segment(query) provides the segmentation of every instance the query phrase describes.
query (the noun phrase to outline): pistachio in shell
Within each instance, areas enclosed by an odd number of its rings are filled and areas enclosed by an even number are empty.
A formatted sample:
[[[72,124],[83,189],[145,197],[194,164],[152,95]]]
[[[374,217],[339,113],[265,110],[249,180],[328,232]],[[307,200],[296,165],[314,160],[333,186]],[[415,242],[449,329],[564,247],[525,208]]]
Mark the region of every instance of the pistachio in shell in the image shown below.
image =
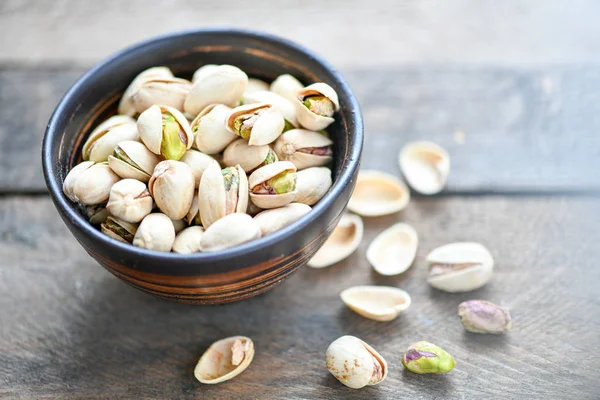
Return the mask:
[[[306,168],[322,166],[331,162],[333,152],[331,147],[333,143],[328,137],[317,132],[301,129],[292,129],[282,134],[274,143],[273,147],[279,159],[283,161],[289,161],[293,162],[297,169],[301,170]]]
[[[98,163],[84,162],[73,169],[67,176],[63,184],[63,191],[72,201],[80,203],[84,205],[94,205],[104,203],[108,200],[112,186],[120,180],[120,177],[112,171],[106,162]]]
[[[110,237],[119,241],[126,243],[132,243],[138,227],[138,224],[129,223],[125,221],[119,219],[113,216],[108,216],[105,222],[101,224],[101,232]]]
[[[160,213],[153,213],[146,216],[139,225],[132,242],[134,246],[151,250],[162,252],[170,252],[175,240],[175,231],[172,220],[167,215]]]
[[[97,162],[102,162],[107,161],[109,156],[113,153],[114,149],[120,142],[129,140],[136,141],[140,139],[137,127],[135,122],[128,122],[115,125],[109,127],[104,130],[94,130],[85,143],[82,150],[82,159]]]
[[[317,203],[328,192],[332,185],[331,169],[324,167],[312,167],[297,171],[297,194],[293,202],[303,203],[311,206]]]
[[[228,166],[234,166],[239,164],[247,173],[251,173],[258,168],[278,161],[277,155],[275,153],[270,147],[269,145],[253,146],[249,145],[247,140],[240,138],[230,144],[225,150],[223,154],[223,165]]]
[[[168,106],[160,105],[153,105],[140,115],[137,122],[137,128],[142,141],[150,151],[157,155],[161,155],[170,160],[179,160],[192,145],[194,138],[187,119],[176,109]]]
[[[137,112],[132,102],[132,96],[138,89],[143,82],[150,79],[159,78],[173,78],[173,74],[168,67],[160,66],[154,67],[145,70],[136,76],[127,88],[122,96],[118,106],[118,113],[132,117],[137,113]]]
[[[244,213],[233,213],[227,215],[213,223],[207,228],[202,236],[200,243],[200,249],[204,252],[209,252],[221,250],[233,247],[249,241],[257,239],[261,237],[261,231],[257,222],[251,217]]]
[[[147,215],[152,211],[153,205],[153,200],[144,183],[134,179],[123,179],[112,186],[108,202],[106,207],[110,214],[124,221],[131,223],[138,223]]]
[[[387,362],[378,352],[365,342],[354,336],[347,335],[339,338],[330,344],[326,352],[326,365],[330,373],[339,381],[346,386],[355,389],[359,389],[369,385],[376,385],[386,379],[388,371]]]
[[[233,141],[238,138],[237,134],[230,132],[226,126],[226,120],[231,112],[231,108],[225,105],[219,104],[210,104],[201,111],[191,123],[191,128],[192,132],[195,136],[194,143],[194,147],[205,154],[216,154],[222,151]]]
[[[242,213],[246,212],[248,201],[248,181],[245,172],[240,166],[230,167],[221,170],[220,166],[215,162],[210,165],[205,171],[201,179],[198,191],[198,206],[202,224],[206,229],[216,221],[229,214],[238,212]]]
[[[285,98],[289,101],[293,103],[296,101],[296,96],[298,92],[304,87],[302,83],[297,79],[291,75],[287,74],[282,74],[277,77],[270,85],[270,91],[279,95]]]
[[[171,160],[166,160],[159,163],[156,167],[148,185],[149,190],[155,201],[158,208],[170,218],[176,220],[184,218],[190,209],[194,195],[194,178],[191,170],[189,166],[183,162]]]
[[[178,233],[175,239],[172,250],[177,253],[182,254],[189,254],[201,251],[200,250],[200,241],[204,231],[203,227],[199,226],[192,226],[185,229]]]
[[[188,80],[171,77],[155,77],[144,80],[138,87],[131,97],[131,102],[137,113],[141,113],[150,107],[157,104],[168,106],[183,112],[183,104],[191,89],[192,85]]]
[[[142,182],[148,182],[153,172],[155,167],[160,161],[156,155],[147,149],[145,145],[136,141],[127,140],[119,143],[113,150],[113,154],[108,157],[108,164],[114,172],[122,178],[129,178],[138,180]]]
[[[243,98],[243,104],[246,105],[248,104],[263,103],[271,104],[279,109],[283,115],[285,120],[285,126],[284,131],[298,127],[298,123],[296,115],[296,110],[292,102],[277,94],[266,90],[258,90],[260,91],[249,92],[245,92]]]
[[[291,203],[281,207],[262,211],[255,216],[254,219],[260,227],[262,236],[266,236],[291,224],[310,212],[312,208],[306,204],[296,203]]]
[[[297,194],[296,187],[296,168],[293,163],[286,161],[279,161],[264,166],[254,171],[248,179],[250,194],[250,198],[254,204],[261,208],[266,209],[281,207],[292,202]]]
[[[335,111],[338,111],[340,107],[337,94],[333,88],[326,83],[318,82],[310,85],[300,90],[296,94],[296,99],[294,103],[296,108],[296,115],[301,126],[309,130],[318,131],[327,128],[334,120],[333,116]]]
[[[196,189],[199,185],[200,181],[202,175],[208,166],[212,163],[216,161],[213,157],[196,150],[192,149],[186,151],[180,161],[186,164],[191,168],[194,178]]]
[[[279,108],[273,106],[267,103],[257,103],[237,107],[232,110],[226,120],[227,128],[231,132],[245,139],[247,139],[250,145],[257,146],[269,144],[276,140],[282,134],[285,124],[284,118]]]

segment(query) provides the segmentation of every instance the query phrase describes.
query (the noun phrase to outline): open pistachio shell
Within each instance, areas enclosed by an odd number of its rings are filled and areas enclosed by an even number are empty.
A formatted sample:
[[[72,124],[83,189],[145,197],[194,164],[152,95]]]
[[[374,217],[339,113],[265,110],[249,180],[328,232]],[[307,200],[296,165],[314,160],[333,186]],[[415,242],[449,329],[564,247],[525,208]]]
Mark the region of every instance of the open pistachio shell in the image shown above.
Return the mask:
[[[435,143],[422,141],[424,142],[412,142],[405,145],[399,155],[399,165],[406,180],[411,187],[417,192],[428,195],[439,193],[445,186],[448,178],[450,167],[450,159],[449,155],[445,149]]]
[[[119,114],[133,116],[136,114],[136,110],[132,102],[132,96],[138,89],[143,82],[149,79],[160,78],[173,78],[173,74],[168,67],[153,67],[145,70],[135,77],[126,90],[121,98],[118,108]]]
[[[132,243],[133,240],[138,228],[138,224],[129,223],[112,216],[108,216],[105,222],[101,224],[101,232],[110,237],[119,241],[126,243]]]
[[[191,206],[194,195],[194,178],[191,170],[189,166],[183,162],[171,160],[166,160],[159,163],[156,167],[148,185],[149,190],[155,201],[158,208],[170,218],[174,220],[179,220],[186,216]]]
[[[198,191],[198,206],[203,227],[208,228],[216,221],[231,213],[242,213],[246,212],[248,201],[248,182],[246,174],[240,166],[224,168],[222,171],[218,163],[214,162],[209,165],[202,176]]]
[[[112,186],[109,199],[106,207],[110,214],[124,221],[131,223],[138,223],[147,215],[152,211],[153,205],[153,200],[144,183],[134,179],[123,179]]]
[[[192,78],[192,83],[196,82],[206,75],[215,68],[219,66],[215,64],[206,64],[195,71]]]
[[[343,302],[352,310],[358,314],[366,318],[378,321],[390,321],[396,318],[402,312],[409,308],[411,304],[411,299],[408,293],[396,287],[367,285],[352,287],[342,291],[340,295]]]
[[[308,266],[314,268],[322,268],[330,266],[350,256],[359,246],[363,236],[364,230],[363,220],[359,216],[348,213],[342,215],[338,224],[334,229],[331,235],[323,245],[311,259],[308,263]]]
[[[298,123],[296,115],[296,110],[292,102],[281,96],[266,89],[265,90],[249,92],[245,91],[243,98],[243,104],[265,103],[273,105],[279,109],[288,123],[294,127],[298,127]]]
[[[143,81],[131,97],[131,102],[138,113],[141,113],[153,105],[158,104],[168,106],[176,109],[182,111],[184,102],[191,89],[192,85],[188,80],[177,78],[154,77]]]
[[[317,203],[328,191],[332,185],[331,170],[326,167],[312,167],[297,172],[297,194],[294,200],[294,202],[307,204],[311,206]]]
[[[285,98],[292,103],[296,101],[296,94],[305,86],[292,75],[284,74],[279,76],[271,83],[270,87],[270,91],[275,93]]]
[[[266,209],[281,207],[292,202],[297,194],[296,187],[296,168],[291,162],[283,161],[279,161],[274,163],[268,164],[254,171],[248,179],[250,194],[250,198],[254,204],[261,208]]]
[[[261,91],[268,91],[269,89],[269,84],[266,82],[262,80],[254,78],[250,78],[249,77],[248,82],[246,89],[244,93],[251,93]]]
[[[188,165],[191,169],[193,174],[196,188],[199,186],[200,180],[203,173],[209,165],[216,161],[214,158],[208,155],[196,150],[190,149],[185,152],[183,156],[179,161],[183,162]]]
[[[141,114],[137,121],[137,126],[141,140],[152,153],[159,155],[163,155],[165,158],[177,160],[181,158],[187,149],[191,148],[194,138],[187,119],[176,109],[168,106],[160,105],[153,105]]]
[[[282,134],[274,143],[274,150],[280,160],[293,162],[297,169],[301,170],[305,168],[322,166],[328,163],[332,160],[332,151],[331,146],[333,143],[329,138],[319,133],[302,129],[292,129]]]
[[[97,162],[107,161],[109,156],[113,153],[114,149],[120,142],[128,140],[134,141],[139,140],[138,130],[135,123],[124,123],[109,128],[105,131],[96,131],[95,135],[88,138],[82,150],[82,159]]]
[[[212,344],[201,357],[194,370],[194,375],[199,382],[206,384],[215,384],[223,382],[233,378],[243,372],[251,364],[254,354],[254,344],[250,338],[242,336],[232,336],[218,341]]]
[[[332,87],[321,82],[312,84],[298,91],[294,103],[296,110],[297,119],[301,126],[309,130],[318,131],[327,128],[330,124],[334,122],[333,113],[340,108],[337,94]],[[321,99],[329,104],[330,108],[324,107],[313,107],[309,108],[306,104],[309,98],[317,98]],[[319,113],[314,112],[318,109]]]
[[[279,109],[267,103],[256,103],[237,107],[232,110],[226,120],[227,129],[231,132],[245,139],[248,139],[250,145],[258,146],[272,143],[280,136],[283,131],[285,123],[283,115]]]
[[[184,103],[184,109],[185,113],[191,116],[196,115],[207,106],[211,104],[223,104],[229,107],[233,107],[238,104],[248,84],[248,77],[243,71],[236,67],[229,65],[220,65],[209,69],[200,75],[194,83],[189,94]]]
[[[109,118],[98,125],[90,134],[88,138],[84,144],[82,151],[82,157],[84,160],[88,160],[93,145],[98,139],[107,134],[109,130],[115,127],[122,125],[131,124],[137,122],[129,116],[125,115],[117,115]]]
[[[108,200],[112,186],[120,180],[120,177],[112,171],[106,162],[98,163],[77,172],[76,178],[69,182],[65,181],[72,189],[69,191],[71,199],[84,205],[92,205],[104,203]]]
[[[152,213],[145,217],[140,224],[135,234],[133,241],[134,246],[162,252],[170,252],[175,239],[175,231],[172,220],[164,214],[160,213]]]
[[[249,215],[242,213],[234,213],[225,216],[214,223],[206,229],[201,239],[200,246],[201,251],[208,252],[221,250],[239,245],[246,242],[260,238],[261,234],[260,228],[257,222],[252,219]]]
[[[265,236],[281,229],[289,225],[308,213],[312,208],[306,204],[296,203],[292,203],[282,207],[263,211],[257,214],[254,219],[260,227],[262,236]]]
[[[122,178],[129,178],[138,180],[144,182],[148,182],[153,172],[155,167],[160,161],[158,157],[146,148],[146,146],[140,142],[127,140],[119,143],[114,149],[113,154],[108,157],[108,164],[113,171]]]
[[[75,184],[83,172],[92,167],[95,163],[91,161],[84,161],[71,169],[65,178],[63,182],[63,191],[67,198],[74,202],[79,202],[78,196],[73,192]]]
[[[264,165],[276,162],[278,159],[276,155],[269,145],[255,146],[249,145],[247,140],[240,138],[230,144],[225,150],[223,154],[223,165],[228,166],[234,166],[239,164],[247,173],[251,173],[256,169]]]
[[[191,130],[195,136],[194,143],[194,147],[206,154],[215,154],[221,152],[229,144],[239,136],[229,131],[226,126],[226,121],[232,109],[222,104],[210,104],[201,111],[191,123]]]
[[[331,374],[339,381],[343,384],[354,389],[359,389],[368,385],[375,385],[383,381],[387,376],[388,370],[387,363],[383,357],[369,345],[357,337],[347,335],[339,338],[330,344],[326,352],[326,365]]]
[[[176,235],[172,250],[177,253],[184,254],[188,254],[198,252],[200,251],[200,241],[203,234],[205,230],[200,226],[193,226],[186,228]]]
[[[410,199],[410,193],[406,185],[393,175],[379,171],[373,170],[360,170],[354,191],[348,205],[349,210],[358,214],[369,217],[374,216],[380,216],[398,212],[405,208]]]
[[[388,228],[379,234],[368,247],[366,255],[368,261],[379,274],[388,276],[400,274],[406,271],[412,264],[415,258],[418,245],[418,236],[416,230],[406,223],[398,223]]]

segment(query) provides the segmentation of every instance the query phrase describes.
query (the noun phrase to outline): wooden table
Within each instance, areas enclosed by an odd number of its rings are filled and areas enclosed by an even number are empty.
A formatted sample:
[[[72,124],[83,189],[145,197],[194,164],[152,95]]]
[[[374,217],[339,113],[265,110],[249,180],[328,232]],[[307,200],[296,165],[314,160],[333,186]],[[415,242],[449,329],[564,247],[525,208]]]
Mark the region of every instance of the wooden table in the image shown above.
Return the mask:
[[[334,1],[320,14],[311,2],[252,5],[236,0],[230,9],[221,2],[170,1],[148,10],[147,2],[90,2],[67,0],[59,3],[6,1],[0,7],[0,397],[12,399],[47,398],[152,398],[485,399],[597,399],[600,395],[599,207],[600,181],[600,29],[595,22],[600,6],[591,2],[570,8],[571,2],[551,1],[534,5],[511,1],[499,3],[383,1],[377,6],[355,1]],[[366,235],[360,249],[344,262],[324,270],[304,268],[269,293],[240,303],[216,307],[199,307],[166,302],[137,291],[116,279],[89,258],[63,225],[47,195],[41,174],[39,149],[46,122],[61,94],[94,62],[123,45],[160,32],[213,23],[242,25],[280,33],[310,46],[339,66],[360,99],[367,127],[363,167],[381,169],[399,175],[397,152],[407,140],[430,139],[449,149],[453,165],[447,190],[435,197],[414,196],[406,211],[388,217],[365,219]],[[494,277],[487,286],[470,294],[447,294],[428,287],[424,257],[433,248],[453,241],[475,240],[488,246],[497,261]],[[347,333],[366,340],[386,358],[391,368],[386,382],[354,392],[338,383],[325,369],[324,352],[331,341]],[[238,333],[253,338],[257,353],[251,367],[236,379],[217,386],[202,386],[191,374],[200,354],[215,340]],[[363,254],[377,233],[397,221],[409,222],[420,234],[420,247],[413,267],[400,277],[381,277],[372,271]],[[368,321],[345,308],[338,293],[349,286],[369,283],[398,286],[410,292],[414,305],[392,323]],[[511,308],[515,328],[504,336],[466,334],[455,312],[459,302],[474,298],[486,299]],[[457,367],[446,376],[420,376],[404,371],[400,361],[402,350],[417,340],[434,341],[457,359]]]

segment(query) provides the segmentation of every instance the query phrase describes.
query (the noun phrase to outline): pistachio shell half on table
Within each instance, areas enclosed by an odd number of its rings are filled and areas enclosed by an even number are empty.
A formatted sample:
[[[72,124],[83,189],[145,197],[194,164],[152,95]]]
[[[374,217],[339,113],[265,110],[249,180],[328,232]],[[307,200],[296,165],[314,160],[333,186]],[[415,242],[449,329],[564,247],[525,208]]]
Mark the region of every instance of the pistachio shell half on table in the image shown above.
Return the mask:
[[[298,127],[298,123],[296,115],[296,110],[292,102],[281,96],[266,89],[265,90],[250,92],[246,91],[242,99],[244,105],[258,103],[267,103],[279,108],[284,117],[286,127],[290,129],[296,128]]]
[[[202,77],[206,75],[215,68],[219,66],[215,64],[206,64],[195,71],[192,78],[192,83],[194,83],[201,79]]]
[[[145,144],[135,141],[127,140],[119,143],[113,150],[113,154],[108,157],[108,164],[113,171],[122,178],[129,178],[138,180],[142,182],[148,182],[153,172],[155,167],[160,161],[158,157],[146,148]]]
[[[191,116],[197,115],[201,111],[207,106],[211,104],[222,104],[231,107],[237,106],[248,84],[248,77],[242,70],[234,66],[228,65],[220,65],[215,67],[210,68],[199,74],[191,89],[191,90],[184,103],[184,112]]]
[[[384,172],[373,170],[360,170],[355,188],[351,198],[348,204],[348,209],[360,215],[369,217],[386,215],[398,212],[405,208],[409,202],[410,198],[410,193],[406,185],[393,175]]]
[[[396,287],[367,285],[363,286],[357,286],[349,288],[341,292],[340,296],[343,302],[352,310],[358,314],[366,318],[378,321],[390,321],[396,318],[402,312],[409,308],[411,304],[411,299],[408,293]]]
[[[153,205],[153,200],[144,183],[134,179],[124,179],[112,185],[108,202],[106,207],[110,214],[124,221],[131,223],[138,223],[147,215],[152,211]]]
[[[152,153],[159,155],[163,155],[166,159],[175,160],[179,160],[187,150],[191,148],[194,138],[187,119],[176,109],[168,106],[160,105],[153,105],[145,111],[141,113],[137,121],[137,126],[141,140]]]
[[[305,204],[297,203],[291,203],[282,207],[274,209],[265,210],[257,214],[254,219],[260,227],[262,236],[265,236],[281,229],[296,221],[311,211],[311,207]]]
[[[126,243],[132,243],[138,228],[138,224],[129,223],[112,216],[108,216],[105,222],[101,224],[101,232],[110,237],[119,241]]]
[[[120,142],[130,140],[135,141],[140,139],[135,121],[134,122],[115,125],[105,130],[94,130],[84,145],[82,151],[82,157],[84,160],[88,160],[96,162],[102,162],[107,161],[109,156],[113,153],[114,149]]]
[[[194,178],[191,170],[189,166],[183,162],[171,160],[166,160],[161,162],[157,165],[151,178],[148,184],[148,188],[158,208],[170,218],[174,220],[179,220],[186,216],[191,206],[194,195]]]
[[[279,76],[271,83],[270,87],[270,91],[275,93],[285,98],[289,101],[293,103],[296,101],[296,94],[305,86],[292,75],[284,74]]]
[[[207,168],[202,176],[198,191],[198,204],[202,225],[206,228],[210,227],[214,222],[229,214],[246,212],[248,201],[248,182],[247,177],[244,171],[239,165],[235,167],[228,167],[222,170],[216,161]]]
[[[261,234],[260,228],[258,224],[253,218],[246,214],[242,213],[234,213],[225,216],[215,222],[207,228],[201,238],[200,247],[201,251],[205,252],[209,252],[221,250],[232,247],[260,238]]]
[[[160,213],[153,213],[148,215],[143,219],[138,228],[133,240],[133,245],[142,248],[163,252],[170,252],[172,248],[175,238],[175,231],[172,220],[167,215]]]
[[[382,382],[387,376],[388,370],[387,363],[383,357],[369,345],[357,337],[347,335],[339,338],[330,344],[326,352],[326,365],[331,374],[339,381],[343,384],[354,389],[359,389],[368,385],[375,385]]]
[[[246,89],[244,93],[251,93],[261,91],[268,91],[269,89],[269,84],[266,82],[262,80],[255,78],[250,78],[249,77],[248,82]]]
[[[137,113],[141,113],[150,107],[157,104],[171,107],[183,112],[183,105],[185,100],[190,92],[192,85],[188,80],[171,77],[155,77],[144,80],[138,87],[131,97],[131,103],[134,107]]]
[[[236,134],[229,131],[226,126],[226,120],[229,116],[232,109],[224,105],[216,104],[211,104],[204,108],[191,123],[191,130],[195,136],[194,145],[197,149],[206,154],[215,154],[222,151],[233,141],[239,137]]]
[[[222,164],[226,166],[234,166],[239,164],[247,173],[251,173],[256,169],[265,165],[279,161],[275,152],[271,149],[269,145],[253,146],[249,145],[247,140],[239,138],[227,146],[223,154]]]
[[[173,78],[173,74],[168,67],[152,67],[142,72],[136,76],[127,88],[121,98],[118,108],[119,114],[134,116],[137,112],[132,102],[132,96],[143,82],[149,79],[160,78]]]
[[[333,143],[328,137],[319,133],[302,129],[292,129],[282,134],[275,142],[273,148],[280,160],[293,162],[297,169],[301,170],[306,168],[322,166],[332,161],[332,150],[331,146]]]
[[[322,268],[330,266],[350,256],[359,246],[363,236],[364,230],[363,220],[359,216],[348,213],[342,215],[338,224],[334,229],[331,235],[306,265],[313,268]]]
[[[204,172],[208,167],[210,165],[216,161],[213,157],[196,150],[191,149],[186,151],[180,161],[188,165],[192,171],[194,177],[196,189],[199,185],[201,177]]]
[[[331,170],[326,167],[312,167],[297,172],[297,193],[294,202],[307,204],[311,206],[317,203],[328,192],[332,185]]]
[[[463,327],[468,331],[473,333],[490,334],[500,334],[512,329],[512,323],[510,313],[508,309],[487,301],[481,300],[471,300],[461,303],[458,307],[458,314]]]
[[[242,336],[232,336],[218,341],[212,344],[201,357],[194,370],[194,375],[199,382],[206,384],[215,384],[223,382],[233,378],[243,372],[251,363],[255,352],[253,343],[250,338]]]
[[[428,281],[430,285],[437,289],[448,292],[465,292],[477,289],[485,285],[492,277],[494,261],[492,256],[488,250],[481,244],[472,242],[459,242],[438,247],[428,254],[427,259],[429,266],[429,270]]]
[[[379,234],[372,242],[369,246],[366,253],[366,258],[373,267],[379,274],[388,276],[400,274],[406,271],[412,264],[415,258],[418,245],[418,236],[416,230],[411,226],[405,223],[398,223],[388,228]]]
[[[448,178],[450,167],[450,159],[449,155],[445,149],[435,143],[422,141],[424,142],[412,142],[405,145],[399,155],[399,165],[406,180],[411,187],[419,193],[429,195],[439,193],[445,186]]]
[[[454,367],[456,363],[452,356],[441,348],[431,343],[425,341],[421,341],[411,345],[404,353],[402,359],[402,364],[410,371],[419,374],[444,374],[450,372]]]
[[[338,111],[340,107],[337,94],[333,88],[326,83],[319,82],[310,85],[300,90],[296,94],[296,99],[294,103],[296,110],[297,119],[301,126],[309,130],[316,131],[322,130],[328,127],[334,120],[333,116],[335,111]]]
[[[112,171],[106,162],[99,163],[87,162],[83,162],[72,169],[63,182],[63,190],[66,196],[71,200],[86,205],[94,205],[104,203],[108,200],[112,186],[120,180],[120,177]]]
[[[283,131],[285,123],[283,115],[280,110],[276,107],[266,103],[256,103],[237,107],[232,110],[226,120],[227,129],[231,132],[245,139],[248,139],[249,144],[255,146],[266,145],[271,143],[279,137]]]
[[[296,168],[291,162],[283,161],[279,161],[264,166],[254,171],[248,179],[250,194],[250,198],[255,205],[264,209],[268,209],[281,207],[292,202],[296,194]]]
[[[187,228],[186,228],[177,234],[172,249],[174,252],[182,254],[189,254],[201,251],[200,250],[200,241],[204,231],[203,227],[199,226],[192,226]]]

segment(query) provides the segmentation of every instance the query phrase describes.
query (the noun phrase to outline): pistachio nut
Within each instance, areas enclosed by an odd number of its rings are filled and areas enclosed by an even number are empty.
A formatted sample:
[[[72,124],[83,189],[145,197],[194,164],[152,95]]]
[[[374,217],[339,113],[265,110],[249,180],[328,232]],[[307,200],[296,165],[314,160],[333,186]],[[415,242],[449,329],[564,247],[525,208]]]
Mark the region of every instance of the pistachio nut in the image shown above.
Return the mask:
[[[477,289],[485,285],[492,277],[494,261],[492,256],[488,250],[482,245],[478,243],[468,242],[461,242],[444,245],[435,249],[428,254],[427,259],[429,266],[428,282],[432,287],[448,292],[465,292]]]
[[[359,389],[369,385],[375,385],[382,382],[387,377],[388,369],[385,359],[369,345],[357,337],[347,335],[339,338],[330,344],[326,352],[326,365],[329,371],[338,381],[347,386],[354,389]]]
[[[230,144],[225,150],[223,154],[223,164],[226,166],[234,166],[239,164],[247,173],[251,173],[256,169],[268,164],[269,164],[279,161],[275,153],[270,147],[269,145],[253,146],[249,145],[247,140],[240,138]]]
[[[411,299],[408,293],[398,288],[385,286],[364,285],[351,287],[341,292],[340,296],[345,305],[358,314],[366,318],[378,321],[390,321],[396,318],[402,312],[408,309],[411,304]]]
[[[403,273],[412,265],[416,255],[418,244],[418,236],[416,230],[411,226],[405,223],[396,223],[382,232],[372,241],[367,250],[366,257],[369,262],[379,274],[387,276],[396,275]]]
[[[148,215],[143,219],[138,228],[133,240],[133,245],[142,248],[163,252],[170,252],[172,248],[175,238],[175,231],[172,220],[167,215],[160,213],[153,213]]]
[[[159,155],[163,155],[166,159],[175,160],[179,160],[187,150],[191,148],[194,139],[187,119],[177,110],[171,107],[159,105],[153,105],[140,115],[137,122],[137,126],[141,140],[152,153]]]
[[[172,218],[171,222],[172,221],[175,231],[175,233],[176,235],[182,231],[184,229],[188,227],[188,223],[184,220],[180,219],[181,220],[173,220]]]
[[[456,363],[451,355],[439,347],[431,343],[425,341],[421,341],[411,345],[403,354],[402,359],[402,364],[410,371],[419,374],[444,374],[450,372],[454,367]]]
[[[296,96],[299,90],[303,89],[304,85],[294,77],[288,74],[284,74],[279,76],[271,83],[270,87],[270,91],[279,95],[285,98],[289,101],[293,103],[296,101]]]
[[[191,149],[186,151],[180,161],[185,163],[191,168],[194,178],[196,188],[199,186],[200,180],[203,173],[206,169],[211,163],[215,162],[214,158],[208,155],[196,150]]]
[[[215,154],[224,150],[226,146],[238,137],[236,134],[229,131],[226,126],[226,121],[232,109],[222,104],[210,104],[201,111],[191,123],[191,130],[195,136],[194,147],[206,154]]]
[[[138,224],[134,224],[123,221],[117,218],[112,216],[108,216],[105,222],[101,224],[101,232],[110,237],[119,241],[127,243],[132,243],[138,228]]]
[[[156,77],[144,80],[138,87],[131,97],[131,101],[137,113],[141,113],[153,105],[158,104],[171,107],[183,112],[183,105],[185,100],[190,92],[192,85],[188,80],[178,78],[162,77]]]
[[[155,201],[158,208],[170,218],[176,220],[182,219],[188,212],[191,206],[194,195],[194,178],[191,170],[189,166],[183,162],[171,160],[166,160],[159,163],[156,167],[148,185],[149,190]]]
[[[239,104],[239,102],[248,84],[248,77],[242,70],[234,66],[228,65],[221,65],[204,70],[204,73],[199,74],[191,89],[191,90],[184,103],[184,109],[185,113],[191,116],[196,115],[207,106],[211,104],[223,104],[229,107],[233,107]]]
[[[446,184],[448,178],[450,167],[450,158],[448,152],[440,146],[434,143],[425,141],[421,142],[412,142],[405,145],[399,155],[399,165],[406,180],[413,189],[421,194],[430,195],[438,193],[443,189]]]
[[[507,331],[512,328],[512,323],[510,313],[508,309],[484,300],[469,300],[461,303],[458,307],[458,312],[460,320],[463,326],[467,331],[475,333],[482,333],[499,334]]]
[[[173,74],[168,67],[153,67],[145,70],[135,77],[126,90],[121,98],[118,108],[119,114],[127,115],[132,117],[136,114],[136,110],[132,102],[132,96],[138,89],[143,82],[149,79],[160,78],[173,78]]]
[[[198,252],[200,251],[200,240],[205,230],[200,226],[191,226],[181,231],[176,237],[173,246],[172,250],[177,253],[184,254],[188,254]]]
[[[214,64],[205,64],[205,65],[196,70],[193,75],[192,79],[192,83],[196,82],[204,76],[206,75],[212,70],[216,67],[218,67],[218,65]]]
[[[89,221],[93,225],[100,225],[106,222],[107,218],[109,217],[109,213],[106,208],[106,204],[99,204],[86,207],[86,211]]]
[[[244,94],[249,93],[251,93],[259,91],[268,91],[269,89],[269,84],[266,82],[262,80],[255,78],[250,78],[249,77],[247,86],[245,91]]]
[[[350,256],[359,246],[362,240],[364,231],[364,225],[361,216],[348,213],[344,213],[332,233],[322,246],[308,262],[308,266],[314,268],[322,268],[330,266]]]
[[[63,191],[72,201],[80,203],[84,205],[92,205],[104,203],[108,200],[110,193],[111,187],[121,179],[112,171],[106,162],[98,163],[90,165],[84,162],[73,169],[67,176],[63,184]]]
[[[301,126],[309,130],[316,131],[324,129],[335,121],[333,117],[335,111],[338,111],[340,107],[337,94],[333,88],[325,83],[320,82],[312,84],[298,91],[296,95],[296,99],[294,103],[296,108],[296,116]]]
[[[104,130],[94,130],[85,143],[82,150],[82,159],[97,162],[107,161],[109,156],[113,153],[114,149],[120,142],[129,140],[134,141],[139,140],[139,135],[135,122],[114,125]]]
[[[398,212],[404,209],[410,201],[410,192],[406,185],[395,176],[385,172],[374,170],[360,170],[353,193],[348,205],[349,210],[363,216],[382,216]]]
[[[322,166],[332,161],[332,150],[331,146],[333,143],[328,137],[316,132],[300,129],[292,129],[282,134],[274,143],[274,149],[280,160],[293,162],[297,169],[301,170],[306,168]]]
[[[153,200],[144,183],[134,179],[123,179],[112,186],[108,203],[106,207],[110,214],[124,221],[131,223],[138,223],[147,215],[152,211],[153,205]]]
[[[203,226],[207,228],[215,222],[226,215],[237,212],[242,213],[246,211],[248,200],[248,181],[245,172],[239,165],[235,167],[228,167],[222,170],[219,165],[215,162],[207,168],[202,176],[198,192],[198,207]]]
[[[331,169],[325,167],[311,167],[297,172],[297,194],[293,202],[303,203],[311,206],[317,203],[328,192],[332,185]]]
[[[291,203],[282,207],[273,209],[265,210],[257,214],[254,219],[260,227],[262,236],[266,236],[287,226],[296,221],[311,211],[311,207],[305,204],[297,203]]]
[[[269,144],[276,140],[282,133],[285,125],[283,115],[278,108],[266,103],[255,103],[234,108],[230,113],[226,120],[227,129],[231,132],[245,139],[248,139],[250,145],[257,146]]]
[[[207,228],[201,238],[200,245],[201,252],[209,252],[221,250],[239,245],[246,242],[260,238],[261,234],[260,228],[257,222],[252,219],[249,215],[242,213],[233,213],[223,217],[215,222]]]
[[[144,182],[148,182],[152,174],[155,167],[160,160],[157,156],[147,149],[145,145],[136,141],[127,140],[119,143],[114,149],[113,154],[108,157],[108,164],[113,171],[122,178],[129,178],[138,180]]]
[[[274,163],[268,164],[254,171],[248,179],[250,194],[250,198],[254,204],[261,208],[266,209],[281,207],[292,202],[297,193],[296,188],[296,168],[293,163],[286,161],[279,161]]]
[[[194,375],[199,382],[206,384],[215,384],[223,382],[233,378],[241,373],[249,366],[253,359],[254,353],[254,344],[250,338],[242,336],[235,336],[220,340],[212,344],[201,357],[194,370]]]
[[[259,103],[267,103],[279,108],[285,119],[285,126],[290,129],[284,129],[284,131],[298,127],[298,123],[296,115],[296,110],[292,102],[281,96],[266,89],[264,90],[250,92],[246,91],[243,96],[243,105]]]

